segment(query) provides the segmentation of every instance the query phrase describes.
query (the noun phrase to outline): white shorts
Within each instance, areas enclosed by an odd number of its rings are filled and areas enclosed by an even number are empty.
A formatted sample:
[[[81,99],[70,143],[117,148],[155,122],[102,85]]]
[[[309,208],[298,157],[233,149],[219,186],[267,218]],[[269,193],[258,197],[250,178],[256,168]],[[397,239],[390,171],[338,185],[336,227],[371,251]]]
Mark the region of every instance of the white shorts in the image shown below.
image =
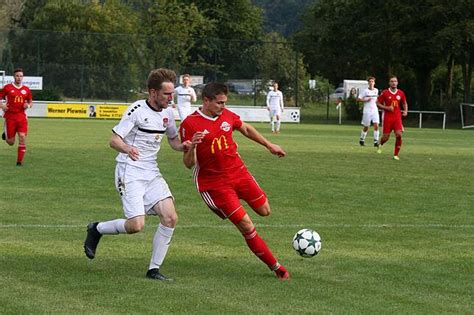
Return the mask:
[[[156,215],[152,208],[160,201],[170,197],[173,197],[167,183],[159,172],[153,172],[154,176],[147,179],[139,179],[127,180],[127,167],[121,164],[117,164],[115,178],[115,185],[117,190],[121,197],[125,217],[129,219],[137,216],[141,216],[146,214],[151,215]],[[131,168],[129,167],[129,173]]]
[[[281,108],[274,108],[276,109],[270,108],[269,111],[270,117],[271,119],[276,116],[282,117],[281,116],[282,112]]]
[[[371,112],[364,112],[363,115],[361,123],[362,125],[367,127],[370,126],[371,122],[375,124],[375,123],[379,124],[380,122],[379,115],[378,111],[375,111]]]
[[[191,106],[183,105],[178,105],[177,107],[180,119],[182,121],[188,116],[192,113],[192,109]]]

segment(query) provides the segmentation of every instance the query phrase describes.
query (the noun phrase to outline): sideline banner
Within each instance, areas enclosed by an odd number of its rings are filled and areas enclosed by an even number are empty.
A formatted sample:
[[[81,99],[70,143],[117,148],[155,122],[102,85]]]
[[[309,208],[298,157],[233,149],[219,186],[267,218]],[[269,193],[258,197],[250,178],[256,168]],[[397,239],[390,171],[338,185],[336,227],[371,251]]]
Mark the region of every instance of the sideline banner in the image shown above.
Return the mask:
[[[101,119],[121,119],[123,114],[130,104],[121,103],[73,102],[33,101],[33,107],[27,110],[27,116],[32,117],[70,118]],[[237,106],[227,105],[226,107],[241,117],[242,121],[253,122],[270,122],[269,112],[266,107],[246,106]],[[281,122],[300,123],[300,108],[286,107],[281,116]],[[174,109],[175,119],[179,121],[178,109]],[[200,105],[193,105],[192,109],[194,112]]]
[[[65,118],[97,118],[120,119],[122,116],[128,105],[125,104],[121,105],[106,105],[88,104],[80,103],[76,104],[72,103],[47,103],[46,113],[46,117]]]

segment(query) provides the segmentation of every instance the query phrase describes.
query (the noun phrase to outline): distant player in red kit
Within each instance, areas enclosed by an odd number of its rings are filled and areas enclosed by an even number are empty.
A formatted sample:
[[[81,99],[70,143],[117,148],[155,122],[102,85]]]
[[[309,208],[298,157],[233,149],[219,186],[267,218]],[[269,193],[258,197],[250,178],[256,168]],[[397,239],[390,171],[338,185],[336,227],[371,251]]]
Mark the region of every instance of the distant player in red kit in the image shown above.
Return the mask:
[[[25,110],[32,107],[32,95],[30,89],[27,87],[22,85],[23,75],[23,71],[20,67],[14,70],[14,83],[5,85],[1,91],[0,89],[0,99],[6,99],[6,103],[1,105],[4,112],[4,118],[5,122],[4,127],[4,131],[2,134],[2,139],[6,141],[11,147],[15,142],[15,136],[18,132],[19,141],[17,159],[17,165],[21,167],[26,150],[26,137],[28,130],[28,122]]]
[[[285,151],[279,146],[270,142],[265,138],[252,126],[240,120],[239,116],[225,108],[228,92],[227,86],[220,83],[208,83],[202,91],[203,103],[202,107],[186,118],[180,126],[181,141],[191,141],[191,148],[184,152],[183,161],[187,168],[194,168],[194,177],[196,186],[207,206],[216,214],[223,219],[228,219],[234,223],[243,236],[250,250],[272,270],[280,280],[289,280],[289,273],[275,258],[263,239],[258,234],[252,221],[240,203],[240,199],[244,199],[254,211],[261,216],[270,216],[271,209],[266,195],[249,172],[237,152],[237,146],[232,137],[233,130],[237,130],[250,139],[266,147],[271,153],[281,157],[286,155]]]
[[[399,160],[399,153],[402,143],[403,126],[402,123],[402,115],[407,117],[408,107],[405,94],[402,90],[397,89],[398,81],[396,76],[391,76],[389,82],[389,89],[383,91],[377,100],[377,105],[379,108],[384,110],[383,127],[383,134],[380,142],[381,146],[379,148],[378,153],[382,153],[381,148],[389,139],[391,131],[394,131],[396,139],[393,160]],[[403,111],[399,108],[403,106]]]

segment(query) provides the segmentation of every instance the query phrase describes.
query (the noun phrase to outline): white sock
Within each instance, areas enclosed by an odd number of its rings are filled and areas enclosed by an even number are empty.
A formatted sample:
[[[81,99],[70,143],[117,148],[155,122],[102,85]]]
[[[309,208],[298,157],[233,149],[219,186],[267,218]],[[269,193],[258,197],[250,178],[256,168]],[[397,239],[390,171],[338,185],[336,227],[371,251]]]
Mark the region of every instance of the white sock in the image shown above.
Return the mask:
[[[153,241],[153,245],[152,254],[150,262],[149,269],[158,268],[161,266],[167,253],[171,240],[175,228],[166,227],[160,223],[155,234]]]
[[[272,119],[271,122],[271,127],[273,133],[275,130],[275,123]]]
[[[379,140],[379,131],[377,130],[378,131],[374,131],[374,142],[378,142]]]
[[[366,135],[367,137],[367,132],[361,131],[360,138],[361,141],[365,141]]]
[[[280,120],[277,120],[276,123],[276,131],[280,131],[280,124],[281,126]]]
[[[97,230],[102,234],[106,235],[125,234],[126,232],[125,228],[125,224],[126,220],[124,219],[115,219],[117,220],[113,220],[104,222],[100,222],[97,226]]]

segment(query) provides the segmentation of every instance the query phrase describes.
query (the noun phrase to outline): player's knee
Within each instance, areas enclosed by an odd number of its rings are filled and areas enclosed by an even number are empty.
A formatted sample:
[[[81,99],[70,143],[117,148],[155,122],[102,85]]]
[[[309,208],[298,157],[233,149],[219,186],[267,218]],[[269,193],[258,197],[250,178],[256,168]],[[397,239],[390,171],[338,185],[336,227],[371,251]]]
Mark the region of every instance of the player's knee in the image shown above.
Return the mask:
[[[8,145],[13,146],[15,142],[15,141],[14,137],[13,139],[7,139],[6,142]]]
[[[178,216],[176,212],[175,212],[173,213],[172,213],[162,216],[161,220],[161,224],[167,227],[174,228],[176,225],[178,220]]]
[[[144,221],[127,221],[125,225],[125,227],[127,234],[132,234],[140,232],[144,229],[145,224]]]
[[[271,213],[271,209],[269,204],[268,201],[265,204],[260,207],[256,209],[256,212],[261,216],[269,216]]]
[[[237,227],[242,234],[245,234],[250,232],[254,229],[254,225],[252,221],[248,215],[246,215],[237,223],[235,223]]]

